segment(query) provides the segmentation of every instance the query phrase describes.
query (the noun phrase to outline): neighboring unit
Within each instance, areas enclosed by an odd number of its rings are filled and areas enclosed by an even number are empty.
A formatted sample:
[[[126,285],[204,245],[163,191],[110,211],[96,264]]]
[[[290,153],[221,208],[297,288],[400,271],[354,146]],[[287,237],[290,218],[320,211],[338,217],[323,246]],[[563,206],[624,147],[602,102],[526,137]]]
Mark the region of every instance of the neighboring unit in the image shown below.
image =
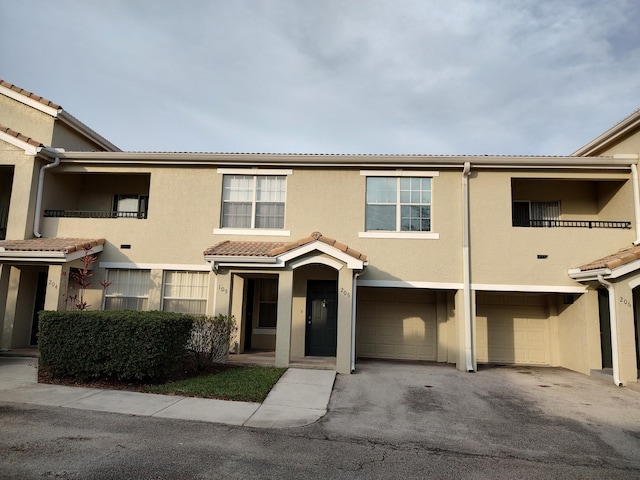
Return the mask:
[[[39,309],[72,309],[79,288],[73,283],[73,269],[82,268],[84,255],[94,255],[92,285],[83,293],[91,308],[165,310],[202,314],[231,314],[239,323],[235,352],[273,351],[275,364],[283,367],[300,358],[323,357],[334,359],[337,372],[352,373],[359,357],[446,362],[471,372],[481,363],[560,366],[586,374],[607,374],[618,384],[637,382],[640,365],[638,305],[640,301],[640,199],[637,166],[640,149],[640,110],[570,157],[177,153],[123,152],[48,101],[2,81],[0,85],[0,233],[0,287],[1,349],[17,348],[35,344]]]

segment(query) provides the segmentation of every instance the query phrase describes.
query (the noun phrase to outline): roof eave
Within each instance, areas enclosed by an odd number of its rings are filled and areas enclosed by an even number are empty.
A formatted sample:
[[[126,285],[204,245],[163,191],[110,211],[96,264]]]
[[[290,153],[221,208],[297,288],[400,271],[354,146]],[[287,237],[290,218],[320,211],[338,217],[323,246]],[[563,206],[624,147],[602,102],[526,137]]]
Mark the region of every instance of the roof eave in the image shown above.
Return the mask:
[[[593,155],[594,153],[603,149],[640,125],[640,109],[639,109],[588,143],[571,154],[571,156],[578,157]]]
[[[65,124],[74,130],[95,143],[108,152],[121,152],[121,149],[97,133],[72,115],[61,109],[57,117],[60,120]]]

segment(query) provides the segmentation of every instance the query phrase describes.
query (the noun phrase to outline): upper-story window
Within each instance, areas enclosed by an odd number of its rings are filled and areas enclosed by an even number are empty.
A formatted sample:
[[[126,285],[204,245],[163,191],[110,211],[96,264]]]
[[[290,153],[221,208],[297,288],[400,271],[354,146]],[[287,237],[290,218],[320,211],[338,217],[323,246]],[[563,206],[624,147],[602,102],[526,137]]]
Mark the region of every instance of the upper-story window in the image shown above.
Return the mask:
[[[220,229],[216,229],[215,233],[245,233],[248,229],[258,233],[280,235],[285,235],[289,233],[284,231],[287,175],[291,175],[291,170],[219,169],[218,172],[224,174],[223,179],[222,205]]]
[[[431,232],[431,178],[417,177],[368,177],[366,183],[366,201],[365,222],[367,231],[423,232]]]

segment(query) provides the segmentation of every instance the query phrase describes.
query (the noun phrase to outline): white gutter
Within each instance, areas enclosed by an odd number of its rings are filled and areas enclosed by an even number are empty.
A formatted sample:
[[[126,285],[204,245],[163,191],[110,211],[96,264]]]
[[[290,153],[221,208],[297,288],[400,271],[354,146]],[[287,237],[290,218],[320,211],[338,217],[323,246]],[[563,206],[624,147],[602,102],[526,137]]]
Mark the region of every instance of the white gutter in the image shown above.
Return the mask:
[[[351,373],[355,372],[356,348],[356,318],[357,296],[356,292],[357,290],[357,278],[364,273],[364,269],[358,272],[355,272],[352,282],[352,305],[351,328],[351,362],[350,369]]]
[[[611,334],[612,356],[613,378],[615,386],[622,386],[619,376],[618,344],[616,313],[616,307],[614,287],[613,284],[605,280],[602,275],[598,275],[598,281],[607,288],[608,292],[610,326]]]
[[[465,162],[462,174],[462,193],[463,197],[462,201],[463,213],[463,247],[462,251],[463,261],[463,294],[465,357],[466,371],[470,372],[474,371],[473,359],[472,338],[473,317],[472,313],[471,290],[470,255],[470,231],[469,194],[469,183],[468,181],[471,169],[471,162]]]
[[[633,186],[634,210],[635,214],[635,220],[636,240],[632,243],[636,246],[640,244],[640,187],[638,181],[638,172],[636,164],[631,164],[631,167]]]
[[[54,156],[54,161],[40,168],[36,197],[33,233],[36,238],[40,238],[43,236],[40,232],[40,222],[44,181],[45,170],[54,168],[60,165],[61,159],[58,152],[47,147],[43,149]]]

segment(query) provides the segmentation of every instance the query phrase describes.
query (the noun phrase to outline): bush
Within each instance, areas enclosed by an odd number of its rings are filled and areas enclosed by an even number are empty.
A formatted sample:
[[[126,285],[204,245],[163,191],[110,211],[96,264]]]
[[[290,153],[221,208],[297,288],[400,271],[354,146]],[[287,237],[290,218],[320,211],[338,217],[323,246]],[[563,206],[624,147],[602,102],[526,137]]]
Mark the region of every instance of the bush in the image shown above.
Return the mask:
[[[119,380],[139,380],[160,379],[183,362],[194,319],[188,315],[167,312],[117,311],[41,311],[40,315],[38,341],[41,366],[55,377],[72,377],[84,380],[95,378],[115,378]]]
[[[192,356],[194,361],[195,370],[203,370],[209,367],[216,362],[225,362],[228,356],[231,339],[236,330],[236,326],[234,317],[220,314],[214,317],[206,316],[199,316],[194,319],[193,327],[187,349]]]

